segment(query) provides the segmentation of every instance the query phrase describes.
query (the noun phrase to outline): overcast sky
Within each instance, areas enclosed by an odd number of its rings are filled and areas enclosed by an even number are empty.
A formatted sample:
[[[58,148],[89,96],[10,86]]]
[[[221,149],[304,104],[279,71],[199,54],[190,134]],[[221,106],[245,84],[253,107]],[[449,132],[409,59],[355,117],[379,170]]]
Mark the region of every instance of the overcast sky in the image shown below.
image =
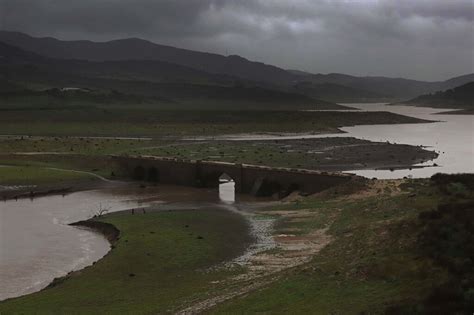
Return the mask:
[[[316,73],[339,72],[358,75],[380,75],[430,80],[438,80],[473,72],[474,28],[473,20],[474,0],[204,0],[0,0],[0,28],[25,32],[37,36],[51,36],[63,39],[107,40],[128,37],[139,37],[159,43],[197,50],[228,54],[237,54],[249,59],[277,65],[284,68],[304,70]]]

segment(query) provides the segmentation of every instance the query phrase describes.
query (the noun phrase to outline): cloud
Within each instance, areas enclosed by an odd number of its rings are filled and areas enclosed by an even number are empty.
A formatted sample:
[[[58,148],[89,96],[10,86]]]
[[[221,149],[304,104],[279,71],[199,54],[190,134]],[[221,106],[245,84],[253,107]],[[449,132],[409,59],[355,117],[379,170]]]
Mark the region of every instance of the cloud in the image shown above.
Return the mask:
[[[472,0],[302,0],[84,0],[1,0],[0,5],[1,28],[21,31],[40,36],[55,36],[64,39],[83,39],[104,40],[123,37],[139,37],[162,43],[194,49],[241,55],[249,58],[290,68],[296,68],[316,72],[341,72],[361,74],[401,76],[425,79],[438,79],[473,71],[473,15],[474,9]]]

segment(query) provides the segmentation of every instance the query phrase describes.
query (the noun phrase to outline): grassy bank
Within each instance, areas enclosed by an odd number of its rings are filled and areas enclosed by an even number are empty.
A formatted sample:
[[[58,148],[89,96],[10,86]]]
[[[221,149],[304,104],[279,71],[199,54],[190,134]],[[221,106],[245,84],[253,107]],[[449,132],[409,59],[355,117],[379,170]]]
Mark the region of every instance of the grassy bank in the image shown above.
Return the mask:
[[[212,290],[213,284],[237,272],[228,270],[214,271],[207,269],[224,260],[232,258],[243,251],[248,241],[246,222],[239,215],[223,210],[196,210],[168,212],[149,212],[145,214],[117,213],[100,218],[100,221],[115,225],[120,231],[120,237],[111,252],[93,266],[72,275],[55,286],[34,294],[0,303],[0,314],[93,314],[116,313],[144,314],[169,312],[191,299],[204,296]]]
[[[145,147],[152,147],[168,143],[164,141],[144,139],[143,140],[137,139],[104,138],[100,139],[95,138],[73,137],[28,137],[8,136],[6,137],[0,137],[0,152],[7,153],[33,153],[37,152],[48,153],[76,154],[91,155],[99,155],[116,154],[130,152],[137,149]]]
[[[424,303],[441,285],[458,277],[431,255],[427,255],[420,240],[423,236],[426,223],[418,217],[423,213],[428,213],[436,209],[439,203],[454,199],[472,198],[472,192],[460,197],[456,192],[446,193],[427,180],[416,180],[399,185],[393,184],[373,184],[373,189],[341,197],[334,191],[324,196],[312,197],[267,210],[268,215],[281,210],[309,212],[304,218],[281,217],[276,234],[286,234],[309,235],[316,230],[326,228],[332,240],[310,263],[287,271],[276,281],[262,289],[220,305],[213,309],[211,313],[222,314],[258,313],[273,314],[289,313],[338,314],[384,313],[391,310],[400,313],[423,313],[427,310]],[[453,263],[459,252],[469,255],[464,246],[472,246],[472,241],[453,236],[449,244]],[[457,308],[445,308],[447,312],[462,309],[462,293],[457,299]],[[436,299],[440,301],[449,301],[449,295],[441,294]],[[433,244],[439,244],[441,239],[431,238]],[[454,186],[467,190],[462,183]],[[436,227],[444,226],[438,222]],[[468,293],[470,288],[464,288]]]
[[[89,174],[75,172],[64,170],[58,170],[39,167],[31,166],[7,166],[3,167],[0,167],[0,185],[33,185],[56,184],[58,185],[73,181],[95,181],[97,178]]]
[[[91,176],[80,172],[89,172],[101,176],[109,178],[113,178],[113,174],[115,167],[108,157],[98,155],[76,154],[44,154],[32,155],[10,154],[0,154],[0,165],[24,168],[33,172],[36,170],[43,172],[49,171],[52,174],[57,174],[57,180],[59,180],[65,176],[86,176]],[[79,172],[67,172],[67,170],[74,170]],[[11,174],[13,180],[15,178],[15,174]],[[56,168],[61,170],[55,170]]]

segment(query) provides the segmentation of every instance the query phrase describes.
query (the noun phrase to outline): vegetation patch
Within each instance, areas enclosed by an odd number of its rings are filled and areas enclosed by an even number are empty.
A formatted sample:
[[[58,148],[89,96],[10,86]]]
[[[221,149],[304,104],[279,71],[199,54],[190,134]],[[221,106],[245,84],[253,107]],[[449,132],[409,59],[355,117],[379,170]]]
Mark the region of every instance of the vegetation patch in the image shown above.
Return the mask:
[[[97,180],[93,175],[64,170],[60,170],[31,166],[2,166],[0,169],[0,185],[35,185],[57,183],[81,180]]]

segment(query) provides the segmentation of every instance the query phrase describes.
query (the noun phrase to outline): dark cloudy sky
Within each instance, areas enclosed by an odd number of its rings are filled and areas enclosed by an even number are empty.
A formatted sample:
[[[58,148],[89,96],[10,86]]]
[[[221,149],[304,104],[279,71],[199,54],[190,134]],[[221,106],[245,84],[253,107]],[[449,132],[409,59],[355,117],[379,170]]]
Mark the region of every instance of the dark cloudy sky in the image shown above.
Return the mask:
[[[453,76],[473,72],[474,28],[473,22],[474,0],[205,0],[0,0],[0,28],[25,32],[38,36],[51,36],[63,39],[79,39],[106,40],[127,37],[137,37],[180,47],[226,54],[238,54],[250,59],[273,64],[283,67],[323,73],[338,72],[360,75],[382,75],[431,80],[444,79]]]

